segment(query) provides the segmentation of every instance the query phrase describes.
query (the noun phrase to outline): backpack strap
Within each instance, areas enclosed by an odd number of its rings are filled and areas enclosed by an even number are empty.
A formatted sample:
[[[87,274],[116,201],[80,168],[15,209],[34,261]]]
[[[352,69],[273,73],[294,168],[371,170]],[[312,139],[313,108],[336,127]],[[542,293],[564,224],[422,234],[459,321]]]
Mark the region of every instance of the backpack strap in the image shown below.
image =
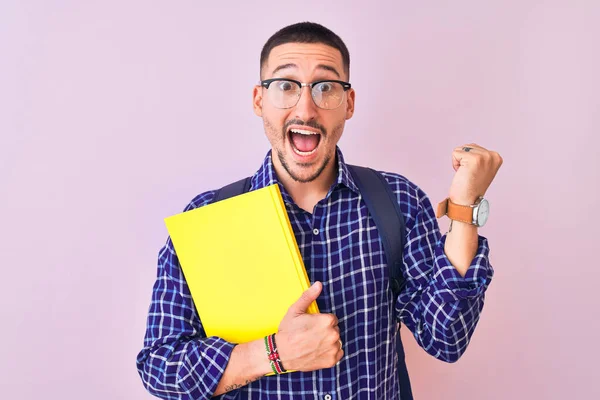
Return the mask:
[[[351,173],[355,181],[380,234],[389,267],[390,287],[396,299],[405,284],[402,272],[403,261],[402,254],[405,240],[404,227],[404,219],[395,196],[383,175],[370,168],[348,165]]]
[[[405,242],[405,231],[404,218],[394,193],[382,174],[370,168],[348,165],[350,171],[355,181],[379,232],[387,259],[390,283],[390,287],[394,295],[394,304],[405,283],[402,272],[403,262],[402,254]],[[399,329],[396,344],[398,359],[397,369],[398,373],[401,400],[413,400],[411,386],[405,359],[405,355]]]
[[[226,186],[219,189],[215,192],[214,197],[211,203],[217,202],[223,200],[248,192],[250,188],[252,178],[248,177],[232,183]]]

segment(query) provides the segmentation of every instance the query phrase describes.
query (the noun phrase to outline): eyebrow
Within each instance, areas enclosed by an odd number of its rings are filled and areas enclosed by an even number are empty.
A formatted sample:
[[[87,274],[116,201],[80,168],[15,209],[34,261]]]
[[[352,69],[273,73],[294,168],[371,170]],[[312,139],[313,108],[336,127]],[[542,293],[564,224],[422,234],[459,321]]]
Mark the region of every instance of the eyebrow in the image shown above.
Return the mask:
[[[297,64],[292,63],[288,63],[286,64],[280,65],[276,67],[272,73],[273,75],[280,71],[281,70],[291,68],[298,68]],[[319,69],[329,71],[334,73],[339,78],[341,77],[339,73],[334,67],[324,64],[318,64],[316,68]]]

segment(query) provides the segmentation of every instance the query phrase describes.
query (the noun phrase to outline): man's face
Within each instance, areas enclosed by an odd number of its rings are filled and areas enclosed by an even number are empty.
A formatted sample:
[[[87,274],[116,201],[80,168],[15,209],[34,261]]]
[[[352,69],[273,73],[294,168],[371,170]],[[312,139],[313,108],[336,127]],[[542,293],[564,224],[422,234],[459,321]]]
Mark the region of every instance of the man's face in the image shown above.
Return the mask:
[[[311,95],[310,87],[303,87],[297,105],[284,109],[276,107],[268,93],[268,89],[256,85],[254,89],[254,112],[263,119],[265,132],[273,150],[273,162],[279,173],[286,173],[297,182],[312,182],[335,160],[335,149],[343,131],[345,120],[351,118],[354,110],[354,91],[351,89],[343,93],[343,99],[339,107],[332,109],[321,109],[315,103]],[[288,43],[273,48],[266,63],[263,67],[261,79],[288,78],[307,83],[323,80],[336,80],[347,81],[340,51],[334,48],[323,44]]]

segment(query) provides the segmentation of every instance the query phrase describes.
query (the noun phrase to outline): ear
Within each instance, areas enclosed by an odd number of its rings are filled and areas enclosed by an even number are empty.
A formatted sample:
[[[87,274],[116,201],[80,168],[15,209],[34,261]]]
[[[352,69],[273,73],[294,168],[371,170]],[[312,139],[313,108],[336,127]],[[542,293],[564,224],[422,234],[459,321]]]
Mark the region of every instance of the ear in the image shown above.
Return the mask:
[[[351,88],[347,92],[347,97],[346,116],[346,120],[350,119],[353,115],[354,114],[355,98],[355,90]]]
[[[257,116],[262,117],[262,109],[263,91],[261,86],[260,85],[256,85],[253,90],[253,106],[254,112]]]

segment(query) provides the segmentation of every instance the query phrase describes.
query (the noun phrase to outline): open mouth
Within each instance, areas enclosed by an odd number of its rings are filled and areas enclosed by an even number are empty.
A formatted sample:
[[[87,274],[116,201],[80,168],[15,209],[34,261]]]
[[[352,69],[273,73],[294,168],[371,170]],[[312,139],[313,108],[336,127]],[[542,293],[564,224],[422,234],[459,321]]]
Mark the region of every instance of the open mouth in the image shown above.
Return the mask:
[[[293,128],[288,131],[288,135],[291,146],[295,153],[301,156],[309,156],[315,153],[317,149],[321,139],[321,134],[313,131],[302,129]]]

